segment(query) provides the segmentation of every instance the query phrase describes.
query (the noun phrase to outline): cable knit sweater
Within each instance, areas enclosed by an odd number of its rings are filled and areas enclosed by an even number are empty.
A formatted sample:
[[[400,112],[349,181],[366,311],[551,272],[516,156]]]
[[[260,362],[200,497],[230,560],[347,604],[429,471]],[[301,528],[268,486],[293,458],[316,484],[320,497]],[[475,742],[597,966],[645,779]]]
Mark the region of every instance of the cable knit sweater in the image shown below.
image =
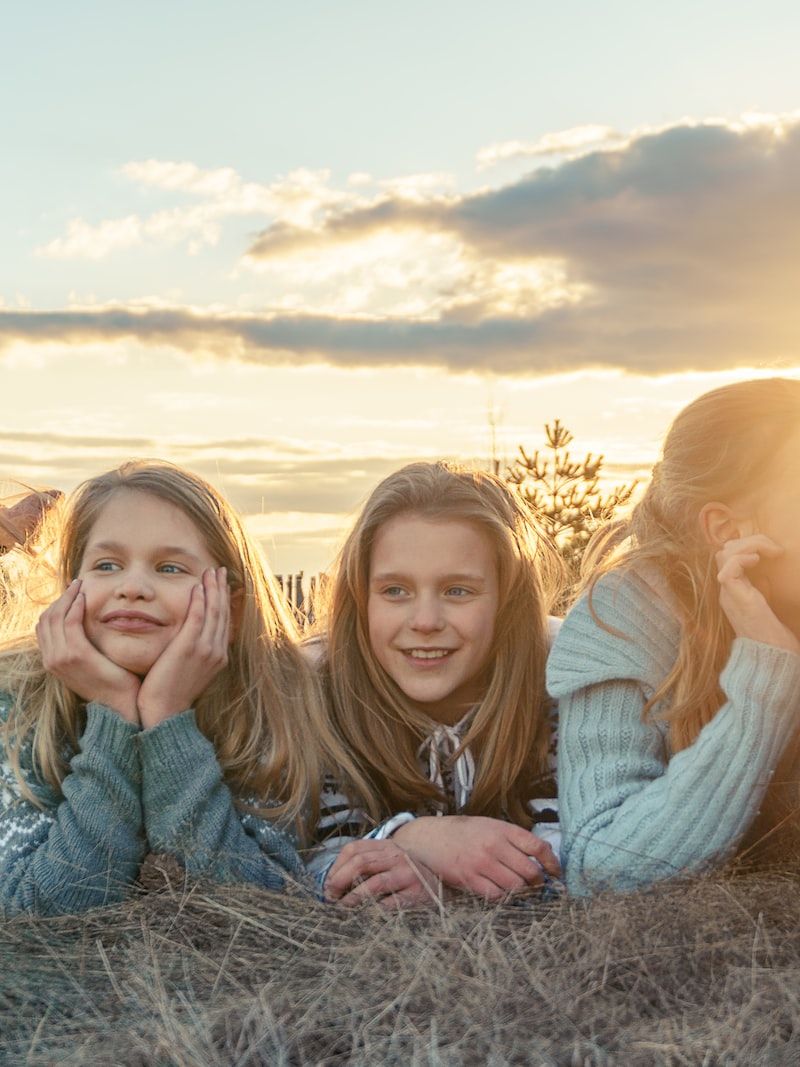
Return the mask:
[[[35,769],[29,742],[20,753],[21,772],[42,807],[25,800],[4,751],[0,747],[0,912],[50,914],[77,912],[122,900],[129,894],[148,850],[175,854],[190,874],[228,882],[249,882],[273,889],[282,889],[286,875],[303,878],[303,866],[289,836],[269,821],[237,810],[212,746],[197,727],[192,709],[175,716],[144,732],[101,704],[88,704],[85,728],[76,753],[66,753],[70,767],[59,793],[40,778]],[[0,721],[5,722],[13,712],[13,698],[0,692]]]
[[[690,747],[672,754],[667,725],[656,711],[643,720],[643,707],[673,666],[678,650],[679,624],[666,583],[656,571],[615,571],[598,580],[591,600],[596,615],[624,636],[606,631],[593,620],[586,595],[571,609],[557,638],[548,665],[548,689],[559,705],[558,781],[562,836],[562,864],[568,890],[581,896],[605,888],[628,890],[686,871],[698,871],[729,856],[753,821],[779,759],[796,731],[800,709],[800,656],[747,639],[736,639],[719,681],[726,701]]]

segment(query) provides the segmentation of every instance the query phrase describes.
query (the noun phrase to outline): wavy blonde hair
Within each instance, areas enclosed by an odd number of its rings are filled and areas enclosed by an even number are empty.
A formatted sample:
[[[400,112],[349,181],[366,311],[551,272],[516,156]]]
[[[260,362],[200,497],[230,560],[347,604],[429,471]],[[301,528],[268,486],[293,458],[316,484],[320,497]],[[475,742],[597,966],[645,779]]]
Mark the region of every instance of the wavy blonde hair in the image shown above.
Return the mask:
[[[417,709],[377,661],[368,638],[367,606],[372,548],[379,528],[398,515],[412,515],[435,521],[463,521],[474,525],[489,537],[497,564],[500,596],[485,693],[461,746],[476,752],[477,778],[466,813],[506,817],[526,826],[532,822],[526,806],[539,776],[549,776],[547,761],[550,736],[544,680],[548,643],[547,614],[557,595],[561,573],[558,559],[522,498],[496,477],[445,463],[416,462],[382,480],[370,496],[345,543],[328,586],[325,613],[326,655],[322,666],[335,723],[368,782],[368,789],[354,788],[365,808],[376,821],[395,811],[445,799],[418,768],[417,747],[431,731],[431,720]]]
[[[193,473],[163,461],[132,461],[81,484],[64,506],[49,550],[42,554],[27,587],[28,593],[6,619],[7,634],[0,648],[0,687],[15,696],[15,711],[5,727],[6,749],[25,795],[37,802],[20,774],[20,749],[30,741],[37,770],[57,789],[69,770],[64,747],[74,752],[85,724],[85,707],[78,697],[44,669],[30,626],[32,617],[59,595],[77,575],[90,532],[106,503],[120,490],[151,495],[179,508],[195,524],[215,562],[226,567],[231,593],[239,593],[240,611],[226,666],[196,702],[197,726],[213,744],[225,778],[235,795],[275,804],[258,810],[279,821],[294,821],[303,841],[318,817],[320,787],[325,771],[340,768],[359,776],[330,726],[318,681],[300,652],[294,620],[258,548],[245,532],[234,510],[209,483]]]
[[[765,495],[771,466],[784,444],[800,430],[800,381],[776,377],[739,382],[710,391],[687,406],[673,421],[664,443],[662,459],[654,467],[650,484],[628,519],[607,526],[594,537],[585,555],[583,571],[590,592],[599,577],[609,570],[644,563],[655,564],[663,574],[678,606],[681,628],[679,651],[674,665],[646,706],[645,715],[656,705],[668,701],[670,710],[660,713],[669,723],[672,748],[676,752],[690,745],[722,705],[724,698],[718,680],[729,654],[734,633],[720,606],[714,549],[704,538],[700,524],[700,511],[707,502],[730,504],[748,494]]]

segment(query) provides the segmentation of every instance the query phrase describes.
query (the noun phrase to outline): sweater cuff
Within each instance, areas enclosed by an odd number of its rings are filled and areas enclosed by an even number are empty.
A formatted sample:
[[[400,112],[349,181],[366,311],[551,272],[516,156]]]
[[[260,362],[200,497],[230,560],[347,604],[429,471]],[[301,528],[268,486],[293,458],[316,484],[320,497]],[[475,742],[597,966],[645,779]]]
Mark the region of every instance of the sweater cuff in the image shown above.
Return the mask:
[[[138,740],[144,766],[152,761],[158,764],[161,773],[173,776],[175,782],[192,776],[199,765],[208,759],[209,754],[216,758],[213,746],[197,727],[194,709],[190,709],[167,718],[153,728],[140,731]]]
[[[131,775],[139,770],[136,748],[132,741],[134,737],[140,733],[140,727],[122,718],[118,713],[108,706],[91,701],[86,707],[87,715],[86,726],[79,742],[81,750],[101,750],[111,755],[118,766]]]
[[[736,638],[732,644],[730,656],[720,676],[720,685],[729,700],[753,708],[760,717],[767,713],[794,719],[794,712],[800,702],[800,654],[746,638]]]

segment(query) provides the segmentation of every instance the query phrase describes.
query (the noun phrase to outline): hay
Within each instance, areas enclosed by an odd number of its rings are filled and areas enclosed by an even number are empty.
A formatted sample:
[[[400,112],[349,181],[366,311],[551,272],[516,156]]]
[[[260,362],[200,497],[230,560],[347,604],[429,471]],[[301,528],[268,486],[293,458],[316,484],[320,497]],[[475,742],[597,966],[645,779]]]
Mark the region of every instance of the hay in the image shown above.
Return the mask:
[[[800,880],[795,873],[723,875],[624,897],[493,906],[466,900],[427,910],[387,915],[372,904],[356,912],[324,906],[299,895],[275,895],[243,887],[184,886],[179,874],[151,871],[151,888],[120,907],[54,920],[13,919],[0,926],[0,1063],[11,1065],[117,1065],[127,1067],[384,1064],[455,1067],[465,1064],[534,1064],[560,1067],[773,1064],[800,1063]]]

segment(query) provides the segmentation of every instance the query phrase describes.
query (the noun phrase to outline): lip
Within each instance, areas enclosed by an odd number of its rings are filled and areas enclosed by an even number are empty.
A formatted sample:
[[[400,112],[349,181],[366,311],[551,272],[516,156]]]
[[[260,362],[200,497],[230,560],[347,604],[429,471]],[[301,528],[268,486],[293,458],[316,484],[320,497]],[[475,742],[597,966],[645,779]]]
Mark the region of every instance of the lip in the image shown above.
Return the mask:
[[[406,662],[419,669],[432,669],[445,663],[457,650],[452,648],[436,647],[415,646],[411,648],[405,648],[400,650]],[[416,653],[427,653],[428,655],[413,655]],[[431,653],[438,653],[438,655],[429,655]]]
[[[125,611],[112,611],[101,617],[101,623],[113,629],[125,632],[142,632],[159,628],[164,625],[160,620],[145,613]]]

